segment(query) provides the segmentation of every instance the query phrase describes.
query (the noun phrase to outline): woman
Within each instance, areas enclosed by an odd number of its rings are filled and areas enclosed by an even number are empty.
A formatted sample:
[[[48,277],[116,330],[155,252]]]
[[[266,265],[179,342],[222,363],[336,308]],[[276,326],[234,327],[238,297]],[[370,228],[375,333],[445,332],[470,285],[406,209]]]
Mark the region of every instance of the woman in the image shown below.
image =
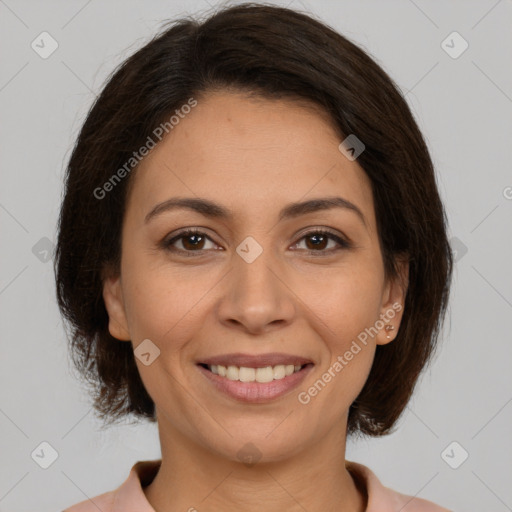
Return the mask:
[[[446,235],[446,219],[428,149],[408,107],[391,79],[366,53],[322,23],[286,8],[247,4],[222,10],[204,21],[179,20],[124,62],[113,74],[88,115],[69,161],[60,221],[55,266],[59,307],[71,325],[74,362],[94,388],[95,411],[108,423],[129,415],[158,422],[162,460],[137,462],[120,488],[68,508],[66,512],[117,511],[333,510],[346,512],[443,511],[447,508],[385,488],[369,468],[344,459],[347,435],[381,436],[389,433],[405,408],[420,373],[433,354],[448,300],[453,261]]]

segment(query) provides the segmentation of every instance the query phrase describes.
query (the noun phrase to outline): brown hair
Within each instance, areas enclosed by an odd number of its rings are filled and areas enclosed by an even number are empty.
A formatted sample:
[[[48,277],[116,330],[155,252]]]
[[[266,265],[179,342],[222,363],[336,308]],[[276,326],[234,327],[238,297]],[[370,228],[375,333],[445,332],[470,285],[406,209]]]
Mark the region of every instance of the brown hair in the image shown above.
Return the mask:
[[[400,329],[394,342],[377,347],[374,362],[366,384],[348,412],[348,434],[358,433],[376,436],[389,433],[406,406],[422,369],[432,357],[448,303],[453,261],[446,233],[446,217],[437,189],[433,166],[426,144],[408,106],[392,79],[367,53],[331,28],[307,15],[286,8],[250,3],[220,10],[201,22],[186,17],[174,22],[114,70],[90,110],[78,136],[67,167],[64,196],[59,221],[55,263],[58,306],[71,327],[71,352],[74,364],[86,382],[91,385],[95,410],[108,423],[132,414],[155,421],[155,407],[139,376],[131,344],[118,342],[108,331],[108,317],[102,297],[102,281],[106,267],[119,272],[122,224],[127,190],[132,175],[120,180],[110,192],[99,199],[97,192],[147,141],[155,129],[190,98],[215,89],[236,89],[269,98],[300,98],[316,104],[329,114],[341,135],[355,134],[367,146],[357,161],[370,178],[386,276],[397,276],[396,258],[404,254],[409,256],[409,282]]]

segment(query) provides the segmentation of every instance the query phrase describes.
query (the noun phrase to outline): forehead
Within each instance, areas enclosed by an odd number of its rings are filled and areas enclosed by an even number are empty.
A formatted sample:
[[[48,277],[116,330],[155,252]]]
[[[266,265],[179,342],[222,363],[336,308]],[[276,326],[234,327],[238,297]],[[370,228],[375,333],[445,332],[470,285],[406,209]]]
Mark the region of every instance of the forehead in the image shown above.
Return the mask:
[[[369,179],[357,162],[348,160],[338,149],[341,139],[329,116],[322,110],[314,105],[289,99],[250,98],[240,93],[215,92],[197,98],[197,104],[143,160],[134,175],[130,200],[142,216],[154,204],[176,196],[203,197],[221,202],[240,216],[277,210],[285,203],[329,195],[339,195],[359,206],[368,220],[373,219],[373,204]]]

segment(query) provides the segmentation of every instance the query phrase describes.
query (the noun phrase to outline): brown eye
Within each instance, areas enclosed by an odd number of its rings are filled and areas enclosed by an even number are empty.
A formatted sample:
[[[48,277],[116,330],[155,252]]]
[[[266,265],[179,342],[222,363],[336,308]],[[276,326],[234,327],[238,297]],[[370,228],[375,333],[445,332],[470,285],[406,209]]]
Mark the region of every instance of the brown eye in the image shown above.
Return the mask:
[[[194,229],[188,229],[190,230],[183,231],[169,240],[163,242],[164,248],[169,251],[186,253],[197,252],[199,253],[207,249],[204,247],[206,242],[211,240],[205,233]],[[183,247],[175,247],[176,242],[180,242]]]
[[[311,254],[318,253],[314,255],[323,255],[324,252],[328,254],[341,249],[345,249],[350,247],[350,243],[332,232],[323,230],[317,230],[304,234],[301,240],[306,240],[306,250]],[[327,249],[330,241],[335,241],[334,247]],[[299,245],[300,242],[295,245]]]
[[[305,250],[310,254],[317,256],[328,255],[339,250],[350,248],[351,244],[347,241],[339,236],[329,231],[323,230],[315,230],[305,234],[295,246],[296,248],[302,240],[306,240],[306,245]],[[204,246],[208,241],[213,242],[205,233],[196,229],[188,229],[163,242],[164,248],[169,251],[183,254],[189,256],[198,256],[209,248]],[[329,247],[329,242],[334,242],[334,247]],[[181,243],[181,247],[176,247],[177,242]]]

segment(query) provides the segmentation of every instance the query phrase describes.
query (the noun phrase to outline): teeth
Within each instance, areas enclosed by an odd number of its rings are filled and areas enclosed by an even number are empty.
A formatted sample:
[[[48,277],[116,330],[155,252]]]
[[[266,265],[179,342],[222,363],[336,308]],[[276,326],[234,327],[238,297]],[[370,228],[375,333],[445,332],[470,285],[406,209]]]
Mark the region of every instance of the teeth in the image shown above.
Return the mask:
[[[228,366],[227,368],[226,377],[230,380],[239,380],[239,368],[235,366]]]
[[[256,376],[256,370],[253,368],[241,367],[239,370],[239,380],[242,382],[252,382],[255,380]],[[234,380],[236,379],[231,379]]]
[[[299,365],[283,365],[269,366],[261,368],[239,367],[235,366],[209,365],[208,367],[213,373],[234,381],[267,383],[275,380],[279,380],[300,370],[303,366]]]

